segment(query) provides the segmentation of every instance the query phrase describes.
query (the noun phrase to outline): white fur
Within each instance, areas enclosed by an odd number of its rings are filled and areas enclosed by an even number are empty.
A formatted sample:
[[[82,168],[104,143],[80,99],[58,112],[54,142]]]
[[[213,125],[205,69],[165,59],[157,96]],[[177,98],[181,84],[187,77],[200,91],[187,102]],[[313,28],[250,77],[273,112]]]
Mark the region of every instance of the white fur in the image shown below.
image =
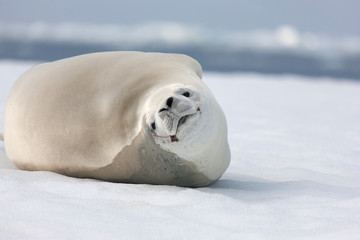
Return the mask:
[[[157,111],[163,107],[164,99],[174,95],[178,89],[186,88],[191,90],[196,94],[190,98],[194,103],[195,107],[201,110],[193,116],[185,124],[181,126],[176,134],[179,140],[178,142],[171,142],[170,137],[162,138],[170,135],[164,129],[161,125],[156,128],[160,130],[156,133],[162,137],[154,137],[155,141],[163,149],[174,153],[182,158],[192,162],[197,166],[198,170],[205,174],[210,179],[215,180],[219,178],[228,167],[230,160],[230,153],[227,141],[227,131],[226,120],[223,112],[219,105],[210,91],[201,81],[197,81],[191,85],[176,84],[164,87],[152,95],[147,103],[147,113],[148,125],[154,120],[154,115],[157,116]]]
[[[193,59],[185,55],[135,52],[106,52],[79,56],[37,66],[22,75],[12,89],[7,101],[5,117],[5,147],[9,158],[18,166],[25,169],[57,171],[64,168],[69,172],[93,170],[109,165],[124,147],[131,144],[134,138],[151,125],[151,121],[157,121],[159,134],[166,136],[171,135],[177,130],[178,142],[171,142],[169,138],[154,138],[156,143],[163,149],[174,153],[185,160],[192,162],[209,178],[213,180],[218,179],[228,166],[230,159],[230,154],[227,138],[226,120],[220,107],[211,93],[201,80],[201,66]],[[173,127],[170,132],[160,123],[158,112],[170,96],[176,96],[186,109],[186,113],[195,115],[178,128]],[[195,94],[187,99],[179,95],[182,88],[191,89]],[[145,118],[147,126],[142,126]]]

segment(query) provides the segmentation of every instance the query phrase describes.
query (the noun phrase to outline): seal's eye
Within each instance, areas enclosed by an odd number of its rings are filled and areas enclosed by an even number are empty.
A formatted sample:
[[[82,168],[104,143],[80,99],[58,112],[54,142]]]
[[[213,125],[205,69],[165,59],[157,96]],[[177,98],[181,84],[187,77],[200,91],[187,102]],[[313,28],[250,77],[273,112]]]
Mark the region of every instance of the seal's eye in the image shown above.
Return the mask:
[[[164,111],[168,110],[165,108],[163,108],[159,110],[159,113],[163,111]]]
[[[190,95],[191,94],[187,91],[182,94],[182,95],[186,97],[189,97]]]
[[[151,125],[152,129],[154,129],[155,131],[156,127],[155,123],[154,121]]]

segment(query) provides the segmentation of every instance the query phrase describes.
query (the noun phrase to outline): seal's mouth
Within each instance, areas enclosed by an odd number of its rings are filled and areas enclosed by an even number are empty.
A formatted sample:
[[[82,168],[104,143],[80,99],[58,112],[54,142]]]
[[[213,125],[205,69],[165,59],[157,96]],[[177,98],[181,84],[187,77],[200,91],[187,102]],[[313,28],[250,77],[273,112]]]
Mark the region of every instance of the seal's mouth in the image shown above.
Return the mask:
[[[175,135],[171,135],[169,136],[172,143],[173,142],[178,142],[179,140],[176,135],[178,131],[180,126],[184,124],[185,124],[185,122],[189,119],[193,117],[199,112],[200,112],[200,108],[197,108],[197,112],[193,114],[186,115],[180,118],[180,120],[178,122],[176,130],[176,134]]]
[[[178,142],[179,140],[176,135],[177,135],[180,126],[184,125],[187,120],[193,117],[199,113],[201,113],[200,108],[197,108],[197,109],[196,113],[192,114],[186,115],[180,118],[177,124],[176,131],[174,135],[165,136],[161,136],[154,134],[152,135],[153,137],[164,138],[170,137],[170,141],[173,142]]]

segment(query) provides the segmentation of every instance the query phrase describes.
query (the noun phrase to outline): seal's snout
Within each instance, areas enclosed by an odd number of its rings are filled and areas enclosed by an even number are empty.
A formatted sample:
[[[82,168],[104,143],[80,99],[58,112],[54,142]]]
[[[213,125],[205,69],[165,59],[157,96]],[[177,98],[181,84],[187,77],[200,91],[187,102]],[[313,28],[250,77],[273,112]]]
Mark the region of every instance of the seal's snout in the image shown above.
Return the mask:
[[[165,103],[167,108],[164,108],[159,111],[160,112],[163,110],[167,110],[167,111],[180,116],[180,117],[187,114],[192,113],[194,112],[194,108],[196,109],[193,103],[189,100],[171,96],[172,97],[167,98]]]
[[[176,142],[180,140],[176,136],[178,133],[179,127],[183,128],[188,119],[197,114],[200,110],[199,106],[190,98],[189,92],[185,92],[187,93],[175,95],[171,95],[164,99],[162,105],[160,106],[160,110],[157,111],[155,116],[156,124],[155,121],[151,124],[151,128],[154,132],[156,136],[166,137],[170,136],[171,142]]]

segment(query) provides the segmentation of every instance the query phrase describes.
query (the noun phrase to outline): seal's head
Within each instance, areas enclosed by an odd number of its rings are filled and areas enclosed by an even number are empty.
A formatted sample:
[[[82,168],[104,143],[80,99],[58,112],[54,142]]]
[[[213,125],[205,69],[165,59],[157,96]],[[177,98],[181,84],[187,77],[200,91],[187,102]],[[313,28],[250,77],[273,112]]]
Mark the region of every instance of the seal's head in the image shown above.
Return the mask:
[[[203,173],[210,179],[215,180],[221,176],[229,164],[230,154],[227,143],[227,130],[225,117],[220,107],[210,91],[204,84],[171,84],[154,91],[149,98],[146,117],[146,124],[150,131],[153,139],[163,150],[174,153],[181,158],[196,165],[199,171]]]

